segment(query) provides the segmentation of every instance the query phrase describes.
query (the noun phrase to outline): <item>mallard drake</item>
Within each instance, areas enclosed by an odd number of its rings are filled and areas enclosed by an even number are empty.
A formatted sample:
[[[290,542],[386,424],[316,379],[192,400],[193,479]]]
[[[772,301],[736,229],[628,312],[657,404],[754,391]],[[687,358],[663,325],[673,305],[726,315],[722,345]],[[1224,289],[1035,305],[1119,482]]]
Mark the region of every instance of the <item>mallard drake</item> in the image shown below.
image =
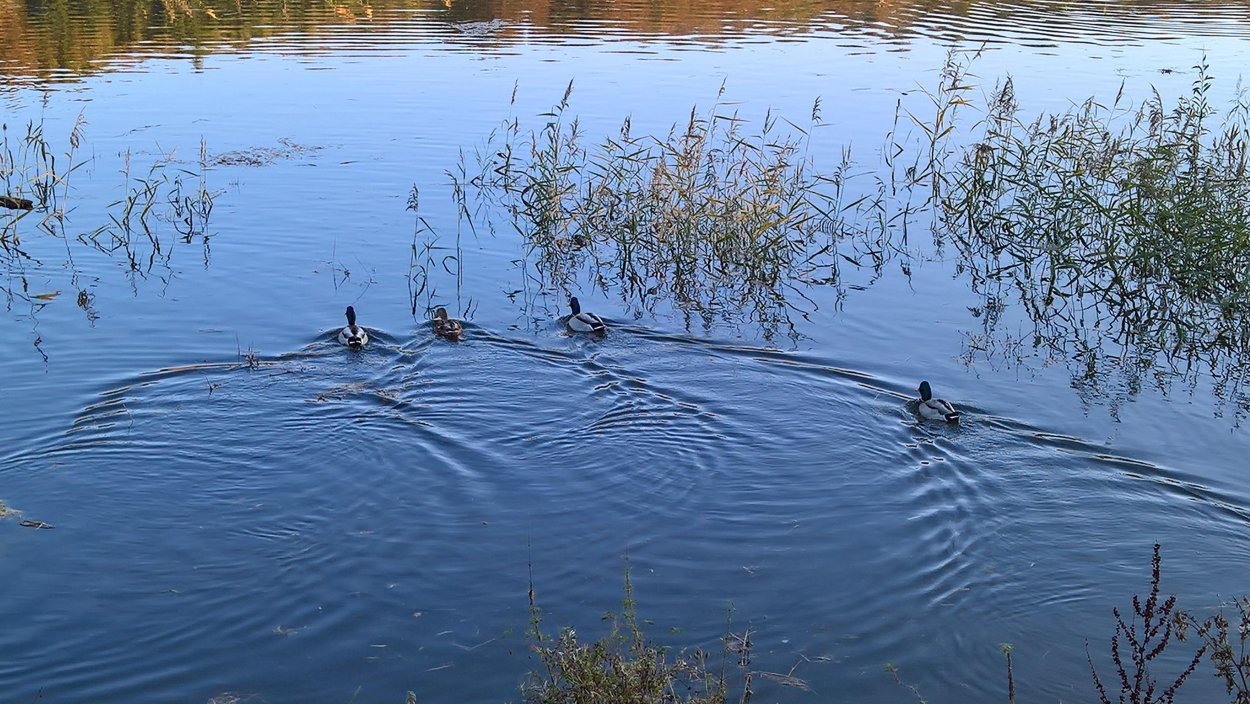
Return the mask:
[[[356,324],[356,316],[353,306],[348,306],[346,310],[346,316],[348,325],[339,332],[338,337],[338,341],[342,344],[354,349],[359,349],[367,344],[369,338],[367,333],[364,328]]]
[[[918,410],[921,416],[927,419],[944,421],[954,423],[960,421],[960,414],[949,401],[941,399],[934,399],[929,382],[923,380],[919,386],[920,399],[918,403]]]
[[[446,310],[444,307],[440,307],[435,310],[433,321],[433,326],[434,330],[437,335],[453,341],[459,340],[463,333],[463,326],[461,322],[454,319],[450,319]]]
[[[569,303],[571,313],[566,322],[567,327],[575,332],[588,333],[606,333],[606,326],[603,320],[595,314],[582,311],[578,299],[570,296]]]

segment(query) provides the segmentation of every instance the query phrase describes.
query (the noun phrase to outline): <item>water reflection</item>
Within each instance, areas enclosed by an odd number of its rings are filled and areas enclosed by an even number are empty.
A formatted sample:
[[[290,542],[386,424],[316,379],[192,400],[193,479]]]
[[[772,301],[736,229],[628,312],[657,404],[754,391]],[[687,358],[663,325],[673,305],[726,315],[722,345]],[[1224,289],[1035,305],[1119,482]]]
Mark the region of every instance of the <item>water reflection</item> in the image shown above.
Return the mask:
[[[297,43],[302,51],[338,48],[375,52],[396,42],[433,43],[452,49],[492,51],[522,43],[555,42],[590,36],[598,41],[659,39],[705,45],[767,35],[862,37],[865,47],[920,38],[947,41],[1021,42],[1048,46],[1075,41],[1118,45],[1124,42],[1174,38],[1177,27],[1192,23],[1208,36],[1246,37],[1250,7],[1218,1],[1141,0],[1134,2],[1071,3],[1054,0],[964,2],[853,0],[784,0],[765,4],[750,0],[587,3],[570,0],[332,0],[263,1],[169,0],[101,4],[77,0],[33,0],[0,3],[0,88],[8,81],[58,80],[153,56],[189,57],[196,62],[213,53],[234,51],[239,44],[253,42],[252,50],[287,50]],[[343,25],[368,23],[368,31],[341,32]]]

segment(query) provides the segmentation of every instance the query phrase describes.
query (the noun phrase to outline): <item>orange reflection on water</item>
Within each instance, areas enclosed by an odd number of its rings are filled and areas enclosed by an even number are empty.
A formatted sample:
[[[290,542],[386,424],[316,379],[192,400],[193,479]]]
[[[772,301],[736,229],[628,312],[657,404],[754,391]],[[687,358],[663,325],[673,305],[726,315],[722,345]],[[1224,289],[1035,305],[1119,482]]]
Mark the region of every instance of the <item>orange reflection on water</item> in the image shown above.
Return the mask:
[[[299,42],[304,52],[350,41],[365,49],[371,42],[432,41],[482,51],[519,42],[559,41],[569,37],[648,39],[669,38],[713,44],[748,35],[783,35],[822,32],[868,35],[876,40],[898,40],[921,36],[947,41],[1113,41],[1119,38],[1212,34],[1239,36],[1250,34],[1250,7],[1246,2],[1161,0],[1118,2],[1073,2],[1062,0],[1025,0],[1009,3],[992,0],[935,1],[931,0],[625,0],[607,3],[582,0],[289,0],[285,2],[237,0],[115,0],[106,4],[81,0],[0,0],[0,83],[58,78],[58,72],[89,73],[121,56],[136,57],[199,54],[236,50],[240,44],[257,38],[280,37]],[[345,37],[344,24],[386,28],[387,34],[371,31]]]

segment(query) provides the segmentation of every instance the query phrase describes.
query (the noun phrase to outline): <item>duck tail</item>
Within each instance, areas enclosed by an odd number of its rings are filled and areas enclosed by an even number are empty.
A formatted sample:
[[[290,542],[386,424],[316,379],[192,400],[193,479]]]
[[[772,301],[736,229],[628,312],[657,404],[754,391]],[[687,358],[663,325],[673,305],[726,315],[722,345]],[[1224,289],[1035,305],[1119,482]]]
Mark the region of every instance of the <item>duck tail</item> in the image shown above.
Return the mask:
[[[949,423],[957,423],[960,421],[961,415],[959,412],[950,412],[945,415],[945,420]]]

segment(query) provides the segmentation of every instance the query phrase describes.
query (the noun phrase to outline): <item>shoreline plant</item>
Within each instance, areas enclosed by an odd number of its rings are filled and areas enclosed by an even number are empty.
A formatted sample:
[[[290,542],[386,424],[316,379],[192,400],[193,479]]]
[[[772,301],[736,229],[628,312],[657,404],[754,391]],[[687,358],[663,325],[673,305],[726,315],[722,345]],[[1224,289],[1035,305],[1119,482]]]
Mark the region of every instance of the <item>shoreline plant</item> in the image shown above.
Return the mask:
[[[1163,655],[1175,637],[1178,641],[1184,639],[1183,612],[1176,610],[1176,595],[1170,595],[1160,602],[1161,562],[1160,544],[1154,544],[1149,595],[1143,601],[1137,594],[1132,597],[1132,613],[1127,621],[1117,607],[1112,607],[1117,626],[1109,644],[1109,653],[1117,675],[1111,686],[1119,686],[1117,701],[1121,704],[1172,704],[1178,690],[1195,671],[1207,649],[1205,644],[1199,648],[1178,675],[1164,679],[1165,685],[1155,676],[1155,661]],[[1092,678],[1101,704],[1111,704],[1106,685],[1099,675],[1086,641],[1086,652]]]
[[[554,636],[544,632],[531,576],[528,593],[531,649],[541,666],[529,672],[521,688],[527,704],[647,703],[726,704],[736,695],[738,704],[750,701],[754,677],[761,676],[812,694],[806,683],[792,675],[751,670],[751,630],[736,635],[727,628],[719,670],[709,669],[709,655],[701,650],[677,652],[648,643],[639,625],[632,581],[627,565],[621,614],[606,614],[610,632],[592,644],[581,641],[574,630],[566,627]],[[1132,595],[1130,614],[1112,607],[1115,624],[1106,652],[1114,672],[1110,678],[1100,674],[1087,639],[1084,645],[1093,688],[1100,704],[1174,704],[1183,685],[1195,674],[1207,654],[1215,676],[1223,682],[1232,704],[1250,704],[1250,596],[1232,600],[1232,618],[1221,611],[1203,621],[1177,606],[1176,595],[1163,596],[1161,545],[1153,545],[1149,586],[1146,596]],[[1006,667],[1005,700],[1009,704],[1016,702],[1015,644],[999,643]],[[918,686],[903,679],[899,665],[886,663],[883,671],[919,704],[929,701]],[[1199,641],[1195,651],[1177,657],[1176,648],[1195,634]],[[739,682],[730,684],[727,654],[735,656]],[[1159,673],[1164,663],[1177,663],[1180,672],[1164,676]]]
[[[1242,596],[1231,600],[1233,615],[1232,619],[1221,610],[1203,622],[1187,612],[1181,615],[1182,635],[1193,631],[1204,643],[1216,676],[1224,681],[1226,693],[1233,697],[1232,704],[1250,704],[1250,596]]]
[[[638,619],[630,571],[627,564],[624,581],[624,593],[620,613],[608,613],[604,618],[609,624],[609,633],[590,643],[581,640],[574,629],[565,627],[555,636],[542,630],[542,613],[538,605],[531,575],[528,593],[531,649],[542,666],[530,672],[520,687],[528,704],[706,704],[728,704],[732,694],[737,693],[737,704],[748,704],[752,696],[750,664],[750,629],[739,635],[727,631],[718,669],[709,667],[710,655],[701,649],[673,651],[669,648],[651,644],[644,635]],[[736,685],[730,684],[728,658],[730,651],[736,656],[736,666],[742,681]]]

